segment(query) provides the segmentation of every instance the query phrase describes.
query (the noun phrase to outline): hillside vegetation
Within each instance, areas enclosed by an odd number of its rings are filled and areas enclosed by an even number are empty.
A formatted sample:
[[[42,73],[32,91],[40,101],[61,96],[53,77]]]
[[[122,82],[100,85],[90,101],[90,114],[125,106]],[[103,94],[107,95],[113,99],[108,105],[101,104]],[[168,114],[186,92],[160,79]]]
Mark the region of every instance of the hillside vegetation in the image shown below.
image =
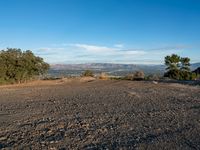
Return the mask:
[[[0,84],[11,83],[21,83],[34,78],[36,76],[42,75],[43,74],[47,72],[50,66],[45,62],[44,62],[43,58],[35,56],[30,50],[24,51],[20,50],[22,49],[8,48],[9,49],[0,51]]]
[[[164,76],[167,77],[178,80],[194,80],[198,78],[198,74],[197,74],[193,72],[191,72],[190,67],[191,63],[190,65],[190,58],[186,57],[181,57],[175,54],[170,55],[172,56],[166,56],[165,59],[165,65],[167,66],[166,71],[167,71]]]

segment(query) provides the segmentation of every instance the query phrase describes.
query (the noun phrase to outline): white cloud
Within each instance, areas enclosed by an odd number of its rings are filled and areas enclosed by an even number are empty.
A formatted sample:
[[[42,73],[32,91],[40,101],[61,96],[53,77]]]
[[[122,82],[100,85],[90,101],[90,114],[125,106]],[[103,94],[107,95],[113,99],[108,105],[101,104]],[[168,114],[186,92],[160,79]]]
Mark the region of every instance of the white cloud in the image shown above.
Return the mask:
[[[103,59],[112,60],[120,58],[124,58],[124,59],[137,57],[142,56],[146,54],[147,54],[147,52],[142,50],[136,50],[132,49],[128,50],[122,50],[118,48],[114,47],[99,46],[95,45],[81,44],[71,44],[71,46],[84,50],[86,50],[81,52],[87,55],[86,59],[87,58],[95,58],[96,60],[100,59],[99,60]]]
[[[65,44],[61,43],[63,44],[54,44],[53,46],[47,47],[42,47],[35,49],[35,52],[39,55],[40,55],[50,62],[58,62],[77,63],[98,62],[108,62],[113,63],[111,62],[120,63],[140,63],[144,64],[161,63],[166,55],[170,55],[171,53],[175,53],[179,54],[184,52],[179,49],[182,47],[174,46],[168,46],[159,48],[139,49],[141,48],[133,49],[135,48],[130,49],[126,49],[126,47],[122,44],[116,44],[112,46],[103,46],[86,44],[82,43],[72,44]]]
[[[37,50],[42,51],[51,51],[64,50],[66,48],[60,47],[53,48],[51,47],[40,47],[42,48],[37,48]]]
[[[125,46],[122,44],[115,44],[114,47],[119,48],[123,48]]]
[[[72,44],[70,45],[78,48],[84,49],[90,52],[108,52],[116,50],[114,49],[116,48],[111,48],[104,46],[91,45],[85,44]]]
[[[122,54],[129,55],[144,55],[148,53],[148,52],[141,50],[122,50],[120,51]]]

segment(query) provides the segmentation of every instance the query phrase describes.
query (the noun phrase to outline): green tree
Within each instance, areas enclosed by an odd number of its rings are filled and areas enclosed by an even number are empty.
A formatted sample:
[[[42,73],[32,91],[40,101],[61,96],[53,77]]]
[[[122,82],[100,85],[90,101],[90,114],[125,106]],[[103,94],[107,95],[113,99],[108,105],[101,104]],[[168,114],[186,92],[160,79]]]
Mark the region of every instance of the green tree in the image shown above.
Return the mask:
[[[20,83],[30,79],[35,76],[40,75],[41,75],[47,72],[49,68],[49,64],[43,61],[43,59],[34,55],[30,50],[24,51],[26,52],[21,51],[21,49],[9,48],[6,49],[8,50],[4,50],[0,51],[0,81],[11,82],[16,82]]]
[[[190,58],[186,57],[182,58],[181,58],[180,62],[181,60],[181,70],[183,71],[190,72]]]
[[[171,70],[179,70],[180,66],[180,60],[181,60],[180,56],[176,55],[177,54],[173,54],[170,56],[166,56],[165,59],[165,65],[167,66],[166,70],[170,71]]]
[[[181,57],[175,54],[170,55],[172,56],[166,56],[165,59],[165,65],[167,66],[166,71],[167,71],[164,76],[167,77],[174,79],[181,80],[191,80],[193,78],[192,75],[191,71],[190,70],[190,58],[186,57],[181,58]]]

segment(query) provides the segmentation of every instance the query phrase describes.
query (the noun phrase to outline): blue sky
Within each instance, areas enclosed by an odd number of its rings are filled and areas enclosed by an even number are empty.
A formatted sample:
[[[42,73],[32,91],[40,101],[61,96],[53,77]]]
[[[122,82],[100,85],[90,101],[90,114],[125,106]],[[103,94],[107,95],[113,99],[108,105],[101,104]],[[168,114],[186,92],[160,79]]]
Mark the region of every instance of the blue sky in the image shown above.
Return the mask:
[[[58,63],[88,63],[97,62],[118,63],[151,64],[158,64],[163,63],[164,56],[176,53],[182,56],[187,56],[191,58],[193,62],[200,62],[200,0],[0,0],[0,48],[3,49],[7,47],[20,48],[24,50],[29,49],[33,51],[37,55],[41,56],[48,62],[53,64]]]

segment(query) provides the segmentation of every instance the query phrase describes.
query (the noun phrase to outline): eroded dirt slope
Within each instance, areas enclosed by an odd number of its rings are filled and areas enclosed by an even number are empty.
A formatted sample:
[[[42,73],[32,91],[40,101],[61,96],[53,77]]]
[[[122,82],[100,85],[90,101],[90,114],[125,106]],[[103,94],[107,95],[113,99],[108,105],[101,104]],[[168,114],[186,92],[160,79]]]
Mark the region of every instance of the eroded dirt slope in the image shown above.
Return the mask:
[[[149,82],[113,81],[96,81],[84,83],[77,82],[73,82],[58,84],[23,86],[16,87],[12,86],[0,88],[0,148],[33,149],[178,149],[182,150],[187,149],[200,149],[200,88],[175,84],[160,83],[156,84]]]

